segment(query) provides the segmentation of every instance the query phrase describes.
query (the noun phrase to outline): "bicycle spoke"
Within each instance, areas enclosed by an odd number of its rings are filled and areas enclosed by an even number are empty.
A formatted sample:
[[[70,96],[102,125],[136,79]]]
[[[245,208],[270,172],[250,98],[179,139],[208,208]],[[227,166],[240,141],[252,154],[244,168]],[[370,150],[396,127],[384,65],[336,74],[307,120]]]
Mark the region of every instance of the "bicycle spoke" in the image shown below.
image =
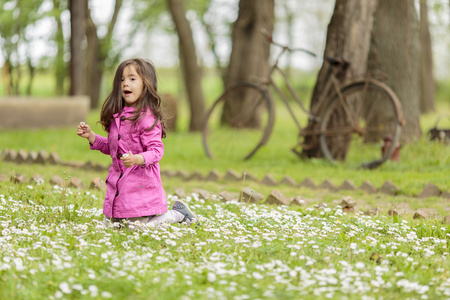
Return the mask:
[[[215,103],[212,109],[208,112],[203,130],[203,143],[206,154],[213,158],[225,160],[231,160],[246,159],[252,156],[267,140],[270,134],[273,124],[273,113],[269,98],[264,92],[255,86],[250,84],[242,84],[226,91]]]
[[[382,99],[382,95],[380,94],[375,94],[374,96],[373,92],[371,95],[372,99],[368,100],[370,99],[365,98],[365,114],[364,114],[366,122],[367,123],[369,124],[374,122],[377,114],[376,111],[376,104],[381,105],[379,104],[383,102]]]
[[[382,148],[383,143],[385,139],[390,139],[397,140],[400,131],[400,127],[397,108],[399,105],[390,92],[380,85],[371,82],[370,85],[362,81],[361,82],[349,85],[333,98],[324,112],[320,126],[320,144],[324,156],[331,160],[346,160],[350,163],[354,163],[358,165],[379,165],[387,159],[394,150],[395,144]],[[352,116],[346,120],[346,116],[351,112]],[[345,99],[346,105],[342,106],[342,99]]]
[[[350,98],[346,96],[343,95],[342,92],[339,87],[339,83],[337,81],[334,77],[332,77],[332,81],[335,88],[337,92],[337,98],[341,107],[344,112],[346,116],[346,118],[351,124],[355,124],[356,120],[355,116],[351,111],[353,106],[354,106]]]

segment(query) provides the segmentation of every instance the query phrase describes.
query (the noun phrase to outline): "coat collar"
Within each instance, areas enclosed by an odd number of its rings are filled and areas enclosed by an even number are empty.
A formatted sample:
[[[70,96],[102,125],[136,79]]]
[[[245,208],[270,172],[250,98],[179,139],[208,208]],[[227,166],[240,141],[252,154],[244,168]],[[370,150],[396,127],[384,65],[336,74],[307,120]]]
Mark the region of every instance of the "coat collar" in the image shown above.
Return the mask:
[[[113,114],[115,125],[116,123],[117,128],[120,128],[120,120],[119,115],[123,115],[122,114],[127,116],[131,115],[135,112],[135,108],[134,107],[129,107],[127,106],[123,107],[122,111],[121,112]]]
[[[114,116],[112,117],[116,118],[120,115],[122,114],[127,115],[125,114],[130,114],[135,112],[135,108],[134,107],[130,107],[127,106],[123,107],[121,111],[112,115]]]

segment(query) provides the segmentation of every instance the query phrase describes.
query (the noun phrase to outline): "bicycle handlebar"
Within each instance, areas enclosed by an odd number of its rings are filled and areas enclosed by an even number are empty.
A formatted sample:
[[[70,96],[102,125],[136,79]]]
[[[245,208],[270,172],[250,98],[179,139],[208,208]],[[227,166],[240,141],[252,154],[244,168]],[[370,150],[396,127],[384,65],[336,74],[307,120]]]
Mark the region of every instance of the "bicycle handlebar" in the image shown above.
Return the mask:
[[[310,55],[314,57],[316,57],[316,54],[306,49],[302,48],[290,48],[289,46],[285,45],[279,43],[274,41],[272,36],[265,28],[261,28],[260,32],[264,35],[269,42],[270,43],[276,46],[280,47],[284,50],[289,52],[293,52],[298,51],[303,52]]]

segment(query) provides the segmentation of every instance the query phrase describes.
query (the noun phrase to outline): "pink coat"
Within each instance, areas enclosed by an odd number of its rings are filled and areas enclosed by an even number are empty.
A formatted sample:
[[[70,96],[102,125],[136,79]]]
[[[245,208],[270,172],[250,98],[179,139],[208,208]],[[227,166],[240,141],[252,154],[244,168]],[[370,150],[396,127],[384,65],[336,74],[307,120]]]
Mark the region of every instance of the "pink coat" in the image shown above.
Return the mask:
[[[159,163],[164,153],[164,146],[161,139],[161,123],[149,131],[144,131],[153,125],[155,118],[150,111],[142,115],[138,122],[134,125],[123,118],[132,116],[134,107],[125,107],[120,114],[114,114],[114,120],[111,124],[107,139],[97,134],[94,143],[89,147],[94,150],[98,150],[105,154],[112,155],[112,164],[106,179],[107,190],[103,207],[104,215],[111,218],[123,218],[140,217],[161,214],[167,211],[167,201],[161,180]],[[135,165],[127,169],[119,158],[123,154],[131,152],[135,154],[142,154],[146,163],[142,166]]]

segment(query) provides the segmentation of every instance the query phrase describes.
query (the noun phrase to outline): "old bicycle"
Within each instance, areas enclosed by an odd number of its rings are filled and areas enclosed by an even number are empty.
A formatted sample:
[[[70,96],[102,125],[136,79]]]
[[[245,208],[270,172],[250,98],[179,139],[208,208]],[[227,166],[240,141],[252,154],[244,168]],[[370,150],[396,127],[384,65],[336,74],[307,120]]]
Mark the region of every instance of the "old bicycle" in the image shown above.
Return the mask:
[[[387,85],[368,74],[344,84],[340,83],[338,79],[339,72],[345,72],[349,65],[347,61],[337,58],[326,58],[326,62],[331,64],[333,71],[330,75],[326,87],[329,91],[326,98],[320,99],[318,105],[323,107],[318,114],[314,114],[303,105],[284,71],[279,66],[280,58],[287,53],[300,51],[315,55],[304,49],[294,49],[273,41],[272,36],[265,34],[271,44],[281,49],[270,68],[267,79],[263,79],[256,82],[240,82],[227,89],[213,104],[205,116],[202,133],[204,151],[208,157],[218,159],[249,159],[269,140],[275,120],[275,102],[272,95],[272,90],[280,97],[294,121],[299,132],[299,145],[304,148],[315,142],[319,144],[322,153],[329,161],[352,160],[364,168],[374,168],[385,162],[396,149],[404,120],[400,103],[395,94]],[[306,129],[306,126],[302,126],[294,112],[287,95],[294,100],[307,115],[309,122],[316,123],[315,129]],[[277,73],[287,88],[287,93],[274,81]],[[346,147],[345,155],[335,150],[337,145]],[[307,136],[312,136],[307,143]],[[229,104],[232,99],[234,105]],[[380,151],[382,143],[384,148]],[[294,152],[299,153],[294,147]]]

